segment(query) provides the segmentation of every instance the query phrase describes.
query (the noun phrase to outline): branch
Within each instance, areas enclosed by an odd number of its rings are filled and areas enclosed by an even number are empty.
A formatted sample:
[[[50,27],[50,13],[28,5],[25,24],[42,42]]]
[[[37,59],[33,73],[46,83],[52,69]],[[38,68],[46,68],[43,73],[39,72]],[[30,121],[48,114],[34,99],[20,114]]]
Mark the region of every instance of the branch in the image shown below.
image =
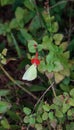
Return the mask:
[[[34,108],[35,110],[36,107],[45,95],[54,85],[54,81],[46,90],[39,99],[35,105]]]
[[[74,2],[74,0],[63,0],[59,2],[58,2],[54,5],[49,8],[50,9],[54,8],[59,5],[70,1],[73,2]]]
[[[20,88],[25,92],[35,99],[35,100],[39,100],[38,99],[35,95],[30,92],[25,88],[18,83],[5,69],[4,68],[0,63],[0,67],[1,69],[4,73],[9,79],[10,80],[16,85]]]

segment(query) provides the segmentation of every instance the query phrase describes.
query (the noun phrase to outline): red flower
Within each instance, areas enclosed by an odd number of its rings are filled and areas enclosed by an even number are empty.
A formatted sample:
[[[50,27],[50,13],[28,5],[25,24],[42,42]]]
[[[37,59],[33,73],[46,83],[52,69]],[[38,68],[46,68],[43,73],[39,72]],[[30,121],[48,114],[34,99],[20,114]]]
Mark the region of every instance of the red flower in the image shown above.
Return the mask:
[[[40,64],[40,60],[35,58],[33,58],[32,60],[31,58],[31,63],[34,64],[34,62],[37,66],[38,65]]]
[[[36,54],[34,58],[32,60],[31,58],[31,63],[34,64],[39,65],[40,64],[40,60],[38,58],[38,52],[36,52]]]

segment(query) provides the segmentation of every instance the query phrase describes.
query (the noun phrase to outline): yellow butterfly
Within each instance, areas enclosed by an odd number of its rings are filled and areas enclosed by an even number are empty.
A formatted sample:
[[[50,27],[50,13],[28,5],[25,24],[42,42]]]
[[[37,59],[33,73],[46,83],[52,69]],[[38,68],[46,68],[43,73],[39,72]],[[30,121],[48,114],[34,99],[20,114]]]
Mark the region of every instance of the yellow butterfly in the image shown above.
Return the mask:
[[[32,64],[27,70],[24,74],[22,78],[24,80],[30,81],[34,80],[37,76],[37,68],[36,64]]]

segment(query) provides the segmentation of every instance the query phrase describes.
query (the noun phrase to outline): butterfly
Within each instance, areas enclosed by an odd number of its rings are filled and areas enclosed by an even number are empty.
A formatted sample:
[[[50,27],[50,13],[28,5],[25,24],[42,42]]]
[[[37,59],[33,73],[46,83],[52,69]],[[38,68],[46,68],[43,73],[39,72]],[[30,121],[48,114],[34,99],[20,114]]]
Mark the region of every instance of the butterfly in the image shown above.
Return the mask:
[[[36,64],[32,64],[27,70],[24,74],[22,78],[24,80],[30,81],[34,80],[37,76],[37,68]]]

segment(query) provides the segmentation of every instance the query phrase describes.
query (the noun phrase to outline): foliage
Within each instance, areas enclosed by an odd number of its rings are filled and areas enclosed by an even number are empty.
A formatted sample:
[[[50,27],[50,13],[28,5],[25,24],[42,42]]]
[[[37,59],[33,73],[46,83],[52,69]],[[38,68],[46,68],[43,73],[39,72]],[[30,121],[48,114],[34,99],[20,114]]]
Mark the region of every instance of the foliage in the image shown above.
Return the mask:
[[[63,129],[69,130],[69,129],[73,130],[74,128],[73,119],[74,121],[74,87],[73,89],[74,83],[74,57],[73,52],[74,48],[73,20],[74,10],[72,6],[73,1],[52,0],[48,1],[41,0],[35,1],[37,0],[1,0],[0,3],[1,12],[0,25],[0,38],[2,39],[0,45],[0,78],[1,84],[0,82],[1,87],[0,92],[0,129],[12,129],[10,130],[30,129],[30,127],[34,128],[38,130],[46,130],[50,129],[65,130]],[[35,64],[35,69],[34,65],[30,71],[29,71],[32,76],[34,73],[35,81],[27,82],[22,80],[22,75],[24,72],[23,68],[28,69],[28,65]],[[30,98],[29,96],[37,100],[37,103]],[[35,70],[37,75],[35,77],[35,72],[31,72]],[[39,64],[36,64],[36,60],[38,60]],[[52,86],[53,82],[55,84]],[[64,16],[64,19],[61,17]],[[6,13],[5,11],[6,8]],[[70,8],[70,13],[69,11]]]
[[[46,125],[45,127],[44,124],[47,124],[47,128],[48,128],[49,125],[53,128],[53,129],[58,128],[58,124],[59,125],[62,127],[64,123],[65,120],[66,122],[68,118],[68,120],[74,119],[73,112],[74,114],[74,97],[72,97],[71,93],[73,90],[73,88],[70,92],[70,94],[69,94],[65,92],[61,95],[57,96],[53,99],[53,103],[49,105],[47,102],[42,102],[41,105],[40,104],[36,110],[36,112],[32,113],[30,112],[32,111],[27,109],[29,108],[24,107],[23,112],[25,113],[24,122],[24,123],[28,124],[32,126],[32,124],[35,128],[39,129],[37,128],[40,124],[41,126],[41,130],[45,129]],[[66,128],[66,125],[63,127]],[[48,125],[48,122],[50,124]],[[38,126],[35,125],[37,124]],[[32,119],[32,123],[31,121]],[[27,114],[28,113],[30,114]]]

